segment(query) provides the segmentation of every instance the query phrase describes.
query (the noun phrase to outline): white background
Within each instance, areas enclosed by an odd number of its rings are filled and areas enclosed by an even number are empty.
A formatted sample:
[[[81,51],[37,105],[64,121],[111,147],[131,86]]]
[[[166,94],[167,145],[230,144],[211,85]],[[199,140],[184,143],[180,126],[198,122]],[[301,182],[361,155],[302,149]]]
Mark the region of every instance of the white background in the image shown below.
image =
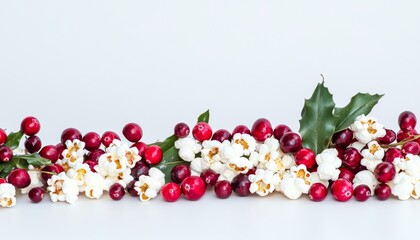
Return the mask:
[[[398,113],[406,109],[420,114],[418,91],[420,87],[420,4],[416,1],[145,1],[0,1],[0,73],[1,127],[18,131],[22,117],[36,115],[42,123],[41,136],[45,144],[57,144],[63,128],[76,127],[83,132],[112,130],[119,133],[126,122],[138,122],[144,129],[144,141],[151,142],[171,135],[175,124],[181,121],[193,124],[201,112],[211,109],[211,123],[214,129],[223,128],[231,130],[238,124],[251,125],[258,117],[267,117],[274,125],[285,123],[297,131],[304,98],[308,98],[323,74],[338,105],[344,105],[356,92],[385,93],[384,97],[372,113],[387,126],[396,129]],[[263,237],[274,239],[289,237],[300,239],[367,238],[399,239],[416,235],[420,205],[415,200],[403,202],[395,200],[339,203],[329,199],[321,203],[314,203],[305,198],[293,202],[277,194],[264,198],[252,197],[217,200],[210,191],[200,202],[182,200],[170,205],[158,199],[145,204],[128,197],[117,203],[107,198],[97,201],[82,199],[73,205],[50,203],[48,197],[39,205],[30,204],[25,195],[19,198],[17,207],[10,209],[0,209],[1,234],[3,238],[17,234],[21,236],[41,236],[46,239],[111,236],[143,239],[147,236],[168,239],[213,239]]]

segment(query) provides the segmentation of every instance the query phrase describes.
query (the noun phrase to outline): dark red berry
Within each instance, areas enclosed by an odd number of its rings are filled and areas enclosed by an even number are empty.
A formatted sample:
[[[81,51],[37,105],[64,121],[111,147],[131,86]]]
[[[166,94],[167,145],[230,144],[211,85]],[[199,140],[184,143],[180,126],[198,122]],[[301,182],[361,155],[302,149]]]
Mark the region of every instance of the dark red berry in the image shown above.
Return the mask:
[[[404,144],[402,148],[402,153],[405,154],[409,154],[418,155],[420,152],[420,144],[417,142],[408,142]]]
[[[39,153],[40,156],[44,158],[48,159],[53,163],[54,163],[58,160],[59,156],[59,154],[56,146],[52,145],[47,145],[43,147]]]
[[[214,191],[217,197],[221,199],[225,199],[229,198],[232,193],[232,189],[231,185],[228,181],[224,180],[223,180],[215,183],[214,187]]]
[[[32,136],[36,134],[40,131],[41,125],[40,127],[40,123],[37,118],[31,116],[27,116],[29,117],[24,118],[21,123],[21,130],[25,135]]]
[[[88,165],[90,169],[92,172],[96,172],[95,167],[96,165],[97,167],[98,163],[97,161],[89,160],[84,160],[83,163]]]
[[[139,142],[143,135],[143,133],[142,129],[138,124],[134,123],[129,123],[125,125],[122,132],[125,138],[129,141],[134,143],[135,142]]]
[[[388,162],[393,163],[393,162],[395,158],[403,158],[403,155],[400,149],[394,147],[389,149],[385,152],[384,159],[382,159],[386,162]]]
[[[189,126],[185,123],[181,122],[182,123],[178,123],[174,128],[174,134],[179,138],[184,138],[188,136],[190,132],[190,130]]]
[[[410,140],[414,138],[415,137],[413,136],[418,134],[416,130],[414,130],[407,132],[402,131],[404,130],[399,130],[397,134],[397,142],[405,141]]]
[[[133,180],[129,182],[126,187],[127,192],[131,195],[130,196],[134,197],[138,197],[139,194],[138,193],[135,188],[135,186],[136,180]]]
[[[200,176],[206,184],[208,186],[214,186],[216,183],[219,177],[219,174],[210,169],[207,170],[203,172],[202,172]]]
[[[191,175],[191,173],[190,169],[187,165],[183,164],[180,164],[176,166],[171,170],[171,180],[176,183],[179,184],[186,178]]]
[[[119,183],[115,183],[111,185],[109,191],[109,195],[111,198],[112,199],[116,201],[120,200],[124,197],[125,193],[124,187]]]
[[[247,196],[251,194],[249,190],[251,183],[249,180],[247,175],[245,174],[239,174],[233,179],[231,185],[234,192],[239,196],[243,197]]]
[[[104,132],[101,138],[101,140],[102,144],[106,147],[110,147],[108,146],[116,139],[120,140],[120,137],[115,132],[111,131],[107,131],[105,132]]]
[[[353,193],[353,187],[351,182],[345,179],[341,179],[343,178],[339,179],[332,184],[331,191],[333,197],[338,201],[343,202],[347,201],[352,197]]]
[[[273,133],[275,139],[280,140],[283,136],[285,134],[289,132],[293,132],[292,131],[287,125],[281,124],[277,126],[276,126]]]
[[[219,129],[221,130],[217,130],[214,134],[213,133],[212,140],[216,140],[217,141],[222,142],[226,140],[231,141],[232,137],[232,136],[228,131],[224,129]]]
[[[89,151],[93,151],[99,149],[99,148],[101,144],[101,138],[99,134],[94,132],[88,132],[83,136],[82,140],[85,144],[85,149]]]
[[[134,180],[138,180],[140,176],[144,175],[148,175],[149,174],[150,166],[146,161],[142,160],[140,161],[138,161],[132,169],[131,172],[132,177],[133,175]]]
[[[309,169],[313,167],[316,163],[315,157],[316,157],[314,152],[311,150],[307,148],[302,148],[304,149],[301,149],[296,153],[295,158],[296,165],[301,165],[301,164],[305,165],[307,169]]]
[[[368,200],[372,194],[370,188],[366,185],[359,185],[354,189],[353,194],[354,196],[357,201],[361,201],[362,202]]]
[[[251,131],[250,130],[247,126],[243,125],[238,125],[237,128],[236,126],[232,132],[232,136],[233,136],[238,133],[241,134],[246,134],[251,135]]]
[[[64,144],[60,143],[56,145],[57,150],[59,159],[63,159],[63,154],[62,156],[63,151],[67,148],[66,147]]]
[[[353,132],[349,129],[345,129],[341,131],[334,134],[332,138],[332,142],[336,145],[336,147],[342,148],[346,148],[347,147],[352,143],[353,137]]]
[[[97,162],[98,162],[100,157],[106,152],[101,149],[97,149],[97,150],[92,151],[87,154],[87,159]]]
[[[204,122],[198,122],[193,129],[193,137],[197,140],[201,142],[211,139],[212,135],[212,130],[209,124],[208,124]]]
[[[54,165],[45,166],[42,168],[41,169],[41,177],[45,183],[51,178],[53,174],[58,174],[62,172],[64,172],[64,168],[60,165],[56,164],[52,164]]]
[[[345,166],[351,169],[355,169],[359,166],[362,159],[362,156],[358,150],[354,148],[351,147],[346,149],[343,155],[342,161],[344,165]]]
[[[300,136],[296,133],[292,132],[287,132],[280,140],[280,146],[281,150],[285,153],[290,153],[297,152],[302,146],[302,140]]]
[[[25,148],[29,153],[33,153],[37,152],[41,149],[42,145],[41,139],[37,136],[30,136],[30,137],[26,139],[24,144],[25,146]]]
[[[7,135],[5,131],[3,130],[5,129],[0,128],[0,146],[2,146],[5,142],[6,144],[7,139]]]
[[[376,185],[374,192],[378,200],[382,200],[380,201],[386,200],[390,197],[391,193],[391,189],[387,184],[383,183]]]
[[[273,129],[271,124],[268,120],[264,118],[259,118],[253,125],[251,131],[252,136],[258,141],[260,142],[264,142],[265,140],[273,135]]]
[[[82,135],[79,130],[78,130],[74,128],[67,128],[62,132],[61,139],[61,143],[64,144],[65,144],[67,140],[68,140],[72,141],[76,139],[78,140],[82,140]]]
[[[313,183],[308,192],[310,200],[317,202],[319,202],[325,199],[328,194],[328,189],[321,183]]]
[[[163,153],[160,147],[156,145],[154,145],[147,148],[145,153],[144,156],[146,162],[152,165],[157,164],[158,164],[162,161],[163,155]]]
[[[3,178],[0,178],[0,184],[7,183],[7,180]]]
[[[394,165],[391,163],[387,162],[383,162],[379,164],[375,167],[374,174],[375,176],[379,182],[385,183],[389,182],[393,180],[396,174],[396,170]]]
[[[42,201],[44,197],[45,191],[42,187],[35,187],[30,190],[28,194],[29,199],[34,203],[38,203]]]
[[[193,201],[198,200],[203,196],[206,190],[206,187],[204,182],[200,177],[194,176],[190,176],[185,179],[184,180],[181,185],[181,190],[184,195],[186,199]]]
[[[160,193],[163,199],[168,202],[174,202],[178,200],[181,195],[181,189],[178,184],[171,182],[164,185],[161,190]]]
[[[7,146],[1,146],[0,149],[0,162],[7,162],[11,160],[13,156],[13,152],[11,148]]]
[[[145,153],[147,149],[147,144],[146,144],[143,142],[136,142],[138,143],[134,143],[131,147],[135,147],[139,150],[138,151],[139,156],[143,158]]]
[[[17,168],[13,170],[12,170],[8,176],[8,182],[10,183],[17,188],[25,188],[29,186],[31,182],[30,176],[27,171],[28,170]]]
[[[340,170],[339,178],[342,178],[347,180],[351,182],[353,182],[353,180],[355,176],[355,174],[350,170],[346,168],[343,167],[338,169]]]
[[[385,129],[386,133],[386,135],[380,138],[378,138],[378,143],[382,144],[383,145],[387,145],[393,143],[396,139],[396,134],[393,130],[389,129]]]
[[[398,122],[399,125],[401,130],[405,131],[403,132],[408,132],[414,130],[416,126],[416,118],[415,114],[409,111],[404,111],[399,115]]]

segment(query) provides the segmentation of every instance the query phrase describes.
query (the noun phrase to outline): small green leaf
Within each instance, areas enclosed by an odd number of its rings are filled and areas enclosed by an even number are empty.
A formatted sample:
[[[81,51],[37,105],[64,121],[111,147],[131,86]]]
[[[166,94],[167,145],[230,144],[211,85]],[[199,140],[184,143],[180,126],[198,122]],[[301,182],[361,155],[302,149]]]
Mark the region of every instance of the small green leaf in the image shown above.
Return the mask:
[[[19,147],[20,141],[23,136],[23,133],[20,131],[14,133],[13,132],[8,135],[7,140],[5,144],[5,145],[10,147],[12,149],[17,149],[15,148]]]
[[[3,178],[7,177],[12,170],[16,168],[15,167],[12,161],[8,161],[10,162],[0,164],[1,167],[0,168],[1,169],[0,172],[0,178]]]
[[[14,156],[12,159],[12,161],[15,167],[17,168],[28,169],[29,164],[28,163],[25,159],[21,158],[18,157],[20,156]]]
[[[207,111],[201,114],[198,118],[197,122],[204,122],[209,123],[210,113],[208,109]]]
[[[172,147],[173,147],[175,142],[177,139],[176,135],[173,135],[169,137],[162,142],[158,142],[153,145],[158,145],[162,150],[164,152],[168,150]]]
[[[16,163],[16,166],[19,168],[23,168],[27,169],[28,165],[32,165],[35,167],[40,167],[46,165],[51,165],[51,161],[47,159],[43,158],[37,153],[33,153],[33,154],[22,155],[18,155],[13,157],[13,161],[20,164],[23,167],[19,167]]]
[[[158,164],[153,167],[155,167],[161,170],[165,175],[165,182],[170,182],[171,180],[171,172],[173,168],[174,167],[180,164],[185,164],[189,165],[189,162],[187,162],[181,159],[178,154],[178,150],[173,146],[163,153],[163,157],[162,161]]]

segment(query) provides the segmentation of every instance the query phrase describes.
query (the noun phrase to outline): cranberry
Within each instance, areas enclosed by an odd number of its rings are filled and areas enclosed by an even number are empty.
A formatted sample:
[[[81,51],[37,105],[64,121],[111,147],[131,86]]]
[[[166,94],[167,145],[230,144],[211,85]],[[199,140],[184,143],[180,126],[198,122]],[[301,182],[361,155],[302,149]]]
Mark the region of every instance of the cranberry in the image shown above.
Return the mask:
[[[188,136],[190,132],[190,130],[189,126],[185,123],[181,122],[182,123],[178,123],[174,128],[174,134],[179,138],[184,138]]]
[[[61,143],[64,144],[65,144],[67,140],[68,140],[72,141],[77,139],[78,140],[82,140],[82,135],[79,130],[78,130],[74,128],[67,128],[62,132],[61,139]]]
[[[62,172],[64,172],[64,168],[60,165],[56,164],[52,164],[54,165],[45,166],[42,168],[41,169],[41,178],[46,182],[50,179],[53,174],[58,174]]]
[[[0,161],[3,162],[7,162],[11,160],[13,156],[13,152],[11,148],[7,146],[1,146],[0,149]]]
[[[252,136],[258,141],[260,142],[264,142],[265,140],[273,135],[273,129],[271,124],[268,120],[264,118],[259,118],[253,125],[251,131]]]
[[[127,192],[131,195],[130,196],[134,197],[138,197],[139,195],[137,191],[135,190],[135,186],[136,180],[133,180],[129,182],[126,187]]]
[[[210,169],[207,170],[200,174],[200,176],[206,184],[208,186],[214,186],[216,183],[219,177],[219,174]]]
[[[131,170],[131,175],[133,176],[134,180],[138,180],[140,176],[144,175],[148,175],[149,174],[150,166],[146,161],[141,160],[140,162],[139,160]]]
[[[176,183],[179,184],[186,178],[191,175],[191,173],[190,169],[187,165],[183,164],[180,164],[176,166],[171,170],[171,180]]]
[[[56,145],[57,150],[59,159],[63,159],[63,154],[62,156],[63,151],[67,148],[66,147],[64,144],[60,143]]]
[[[7,180],[3,178],[0,178],[0,184],[7,183]]]
[[[134,143],[131,147],[136,147],[138,150],[139,157],[140,155],[143,159],[144,156],[145,151],[146,153],[147,146],[144,142],[136,142],[138,143]]]
[[[403,155],[400,149],[396,148],[389,148],[385,153],[383,161],[393,163],[394,159],[397,158],[403,158]]]
[[[7,139],[7,135],[5,131],[3,130],[5,129],[0,128],[0,146],[4,144],[5,142],[6,144]]]
[[[181,195],[181,190],[178,184],[171,182],[166,184],[161,188],[161,189],[160,193],[163,199],[168,202],[174,202],[178,200]]]
[[[32,136],[36,134],[40,131],[41,125],[40,127],[40,123],[37,118],[31,116],[27,116],[29,117],[24,118],[21,123],[21,130],[25,135]]]
[[[15,168],[8,176],[8,182],[10,183],[17,188],[25,188],[29,186],[31,182],[30,176],[26,170],[25,169]]]
[[[189,176],[182,182],[181,187],[182,192],[184,195],[186,199],[193,201],[198,200],[204,195],[206,188],[205,183],[200,177],[194,176]]]
[[[44,197],[45,191],[42,187],[35,187],[30,190],[28,194],[29,199],[34,203],[38,203],[42,201]]]
[[[420,152],[420,144],[416,142],[407,142],[409,143],[405,143],[402,148],[402,152],[405,154],[409,154],[418,155]]]
[[[134,123],[129,123],[125,125],[122,132],[125,138],[129,141],[134,143],[135,142],[139,142],[143,135],[143,133],[142,129],[138,124]]]
[[[212,131],[211,126],[204,122],[199,122],[201,123],[197,123],[193,129],[193,137],[197,140],[201,142],[211,139],[212,135]]]
[[[97,162],[98,162],[100,157],[106,152],[101,149],[97,149],[97,150],[92,151],[87,154],[87,159]]]
[[[221,130],[217,130],[214,134],[213,133],[212,140],[216,140],[217,141],[222,142],[226,140],[231,141],[232,137],[232,136],[228,131],[224,129],[219,129]]]
[[[276,126],[273,133],[275,139],[280,140],[283,136],[284,134],[292,131],[287,125],[281,124],[277,126]]]
[[[240,174],[233,178],[231,185],[234,192],[239,196],[243,197],[247,196],[251,194],[249,190],[251,183],[249,180],[247,175],[243,174]]]
[[[340,159],[343,159],[344,157],[344,153],[346,149],[337,147],[334,149],[336,149],[338,154],[337,153],[337,157]]]
[[[83,136],[82,140],[85,144],[85,149],[89,151],[93,151],[99,149],[99,148],[101,144],[101,138],[99,134],[94,132],[88,132]]]
[[[393,180],[396,174],[396,170],[394,165],[391,163],[387,162],[383,162],[379,164],[375,167],[374,174],[375,176],[379,182],[385,183],[389,182]]]
[[[111,185],[109,189],[109,195],[111,198],[112,199],[116,201],[120,200],[124,197],[125,193],[124,187],[119,183],[115,183]]]
[[[376,185],[374,192],[378,200],[382,200],[380,201],[386,200],[390,197],[391,193],[391,189],[387,184],[383,183]]]
[[[111,131],[107,131],[105,132],[104,132],[101,138],[101,140],[102,144],[106,147],[110,147],[108,146],[116,139],[120,140],[120,137],[115,132]]]
[[[248,176],[254,174],[255,176],[256,170],[255,166],[254,168],[249,169],[247,173],[245,174]]]
[[[349,129],[345,129],[343,130],[338,132],[334,134],[332,138],[332,142],[338,147],[341,148],[345,148],[349,146],[352,142],[353,138],[353,132]]]
[[[232,189],[231,185],[228,181],[224,180],[223,180],[215,183],[214,187],[214,191],[217,197],[221,199],[227,199],[232,193]]]
[[[342,178],[347,180],[351,182],[352,182],[355,176],[355,174],[350,170],[346,168],[342,168],[344,167],[338,169],[340,170],[339,178]]]
[[[415,114],[409,111],[404,111],[399,115],[398,122],[399,125],[401,130],[405,131],[403,132],[408,132],[414,130],[416,125],[416,118]]]
[[[345,179],[341,179],[343,178],[339,179],[332,184],[331,191],[334,198],[335,199],[338,201],[343,202],[347,201],[352,197],[353,193],[353,187],[351,182]]]
[[[154,145],[147,148],[145,153],[144,156],[146,162],[152,165],[157,164],[161,162],[163,157],[163,153],[160,147],[156,145]]]
[[[317,202],[319,202],[325,199],[328,194],[328,190],[326,186],[325,186],[321,183],[313,183],[308,192],[310,200]]]
[[[363,165],[359,165],[357,168],[353,169],[354,173],[357,174],[357,173],[368,169],[364,166]]]
[[[83,163],[87,164],[92,172],[96,172],[95,167],[96,165],[97,167],[98,163],[97,161],[89,160],[85,160]]]
[[[243,125],[238,125],[237,128],[236,126],[232,132],[232,136],[233,136],[238,133],[241,134],[246,134],[251,135],[251,132],[247,126]]]
[[[364,184],[360,185],[355,188],[353,193],[356,200],[361,202],[365,201],[369,199],[371,195],[371,191],[369,187],[366,185],[362,185]]]
[[[43,147],[39,153],[40,156],[51,161],[53,163],[55,163],[58,159],[59,156],[58,153],[57,147],[53,145],[47,145]]]
[[[41,149],[42,145],[41,139],[37,136],[30,136],[30,137],[26,139],[24,144],[25,146],[25,148],[29,153],[33,153],[37,152]]]
[[[385,129],[386,133],[384,137],[378,138],[378,142],[381,144],[386,145],[393,143],[396,139],[396,134],[393,130],[389,129]]]
[[[351,147],[346,149],[343,155],[342,161],[344,165],[345,166],[351,169],[356,169],[360,164],[362,157],[362,156],[358,150],[354,148]]]
[[[315,157],[316,157],[314,152],[311,150],[307,148],[303,148],[298,151],[295,156],[295,161],[297,165],[301,165],[301,164],[305,165],[307,169],[309,169],[313,167],[316,163]]]
[[[290,153],[298,151],[302,146],[302,140],[300,136],[297,133],[291,132],[287,133],[280,139],[280,146],[281,150],[285,153]]]
[[[397,134],[397,142],[399,142],[409,140],[414,138],[413,136],[418,134],[416,130],[414,130],[407,132],[402,131],[404,130],[399,130]]]

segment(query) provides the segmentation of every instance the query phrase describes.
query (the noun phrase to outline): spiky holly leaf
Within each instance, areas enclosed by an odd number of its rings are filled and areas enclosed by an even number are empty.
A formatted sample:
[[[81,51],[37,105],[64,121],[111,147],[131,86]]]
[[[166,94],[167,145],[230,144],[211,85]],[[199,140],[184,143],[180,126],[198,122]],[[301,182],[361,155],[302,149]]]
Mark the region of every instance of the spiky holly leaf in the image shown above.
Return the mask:
[[[14,133],[13,132],[8,135],[7,140],[5,144],[5,146],[9,146],[12,149],[17,149],[15,148],[19,147],[20,142],[23,136],[23,133],[20,131]]]

